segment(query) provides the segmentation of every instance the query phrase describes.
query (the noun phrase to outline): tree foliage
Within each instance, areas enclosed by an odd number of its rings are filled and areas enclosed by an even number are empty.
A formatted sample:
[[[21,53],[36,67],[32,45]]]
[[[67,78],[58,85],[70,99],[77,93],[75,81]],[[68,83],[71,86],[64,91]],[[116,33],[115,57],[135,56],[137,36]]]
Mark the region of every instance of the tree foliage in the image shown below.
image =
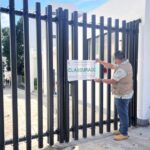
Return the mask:
[[[2,44],[3,52],[3,56],[6,57],[6,60],[7,68],[11,67],[10,66],[10,51],[9,36],[9,29],[10,28],[6,27],[2,29]]]
[[[24,19],[20,18],[17,23],[16,28],[16,40],[17,56],[17,71],[18,75],[24,75],[24,53],[23,38],[23,20]],[[8,27],[6,27],[2,29],[2,42],[3,52],[3,56],[7,57],[6,58],[7,68],[10,68],[10,38],[9,34],[10,30]]]

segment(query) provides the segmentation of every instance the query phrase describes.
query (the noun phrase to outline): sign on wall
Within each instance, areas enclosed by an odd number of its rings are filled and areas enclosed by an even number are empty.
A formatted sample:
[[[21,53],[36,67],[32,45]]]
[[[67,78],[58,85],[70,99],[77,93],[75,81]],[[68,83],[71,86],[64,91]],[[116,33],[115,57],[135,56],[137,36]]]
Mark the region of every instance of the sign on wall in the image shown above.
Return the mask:
[[[96,78],[98,78],[99,74],[99,68],[97,64],[96,66],[96,61],[94,60],[68,60],[67,63],[68,77],[68,81],[84,80],[92,80]]]

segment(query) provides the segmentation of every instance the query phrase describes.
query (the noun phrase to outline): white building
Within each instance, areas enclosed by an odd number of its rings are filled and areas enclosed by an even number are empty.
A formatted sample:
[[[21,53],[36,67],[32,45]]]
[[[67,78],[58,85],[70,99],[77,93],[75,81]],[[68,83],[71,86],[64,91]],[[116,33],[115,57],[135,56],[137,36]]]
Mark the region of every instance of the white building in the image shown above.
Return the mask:
[[[132,21],[137,19],[141,19],[143,21],[140,23],[139,40],[139,55],[138,64],[139,62],[138,69],[138,110],[137,108],[138,120],[142,123],[147,123],[150,119],[150,106],[149,93],[150,85],[149,80],[150,74],[150,70],[148,66],[150,62],[149,63],[150,49],[149,51],[150,45],[149,37],[150,35],[150,0],[109,0],[108,2],[92,11],[88,12],[88,22],[92,21],[91,20],[91,15],[94,14],[97,16],[97,24],[99,20],[99,16],[103,16],[106,18],[110,17],[116,19],[124,20],[128,21]],[[33,83],[34,85],[33,79],[37,77],[34,75],[36,66],[34,65],[37,63],[32,62],[32,60],[37,59],[35,58],[36,56],[32,53],[35,53],[34,49],[36,49],[35,44],[31,51],[31,72],[31,88],[33,91]],[[43,88],[45,95],[46,93],[46,54],[45,52],[46,46],[43,44],[43,75]],[[82,59],[82,40],[80,40],[81,36],[80,34],[79,37],[79,59]],[[82,92],[80,92],[82,87],[82,85],[81,84],[79,91],[79,99],[83,100],[82,99]],[[30,33],[35,33],[33,28],[30,28]],[[88,96],[88,103],[90,103],[90,93]],[[42,37],[43,43],[45,43],[45,36]],[[88,35],[90,38],[90,34],[88,30]],[[98,85],[96,85],[96,89],[98,90]],[[33,21],[29,23],[33,24]],[[54,62],[56,63],[56,61],[54,58]],[[95,96],[99,97],[99,94]],[[31,39],[35,39],[33,38],[31,37]],[[79,84],[81,83],[79,80]],[[81,19],[82,21],[82,18],[78,18]],[[32,41],[29,42],[32,43]],[[90,90],[90,88],[87,89]],[[55,48],[54,51],[55,53]]]

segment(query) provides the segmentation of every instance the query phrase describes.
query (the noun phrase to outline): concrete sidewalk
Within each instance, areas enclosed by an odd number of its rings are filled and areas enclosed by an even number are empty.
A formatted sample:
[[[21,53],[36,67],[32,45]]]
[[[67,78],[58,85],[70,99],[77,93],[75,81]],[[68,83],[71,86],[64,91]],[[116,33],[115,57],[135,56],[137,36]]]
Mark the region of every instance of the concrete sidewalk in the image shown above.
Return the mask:
[[[106,129],[104,125],[104,134],[100,135],[98,134],[94,137],[90,137],[91,133],[90,127],[87,133],[90,138],[84,139],[82,139],[82,132],[80,129],[79,134],[79,141],[73,141],[72,139],[70,143],[59,145],[61,144],[56,144],[53,148],[47,147],[47,139],[45,136],[44,140],[44,143],[45,149],[42,150],[115,150],[150,150],[150,127],[144,128],[134,128],[130,129],[130,133],[129,131],[130,136],[129,140],[124,141],[120,142],[113,141],[113,137],[110,133],[106,133]],[[4,93],[4,101],[5,101],[4,105],[5,109],[4,113],[5,117],[5,139],[7,140],[12,139],[12,104],[11,89],[7,88],[5,88]],[[25,124],[26,120],[25,99],[25,92],[22,90],[18,90],[18,119],[19,133],[19,137],[22,137],[26,135],[26,128]],[[31,130],[33,135],[38,133],[38,124],[37,119],[38,121],[37,102],[37,95],[35,94],[31,94],[31,125],[32,129]],[[43,100],[43,132],[47,132],[47,119],[46,98],[44,95]],[[32,140],[32,150],[38,150],[38,140],[36,140],[38,139]],[[20,142],[19,145],[19,149],[24,150],[26,149],[26,142]],[[54,115],[54,122],[56,128],[57,126],[57,116],[58,115]],[[12,145],[7,145],[5,150],[11,150],[13,149]],[[82,114],[82,105],[83,104],[79,105],[79,114]],[[79,122],[82,123],[82,115],[79,115]],[[57,137],[55,134],[54,139],[55,144],[57,142]],[[87,110],[88,112],[88,116],[90,116],[90,110],[89,106]],[[97,126],[96,130],[96,133],[99,133],[99,128]],[[57,107],[55,107],[55,114],[58,112],[57,111]],[[56,99],[55,101],[55,106],[57,106]],[[96,116],[98,119],[98,113],[97,111]],[[88,121],[90,121],[90,117],[88,117]],[[71,113],[71,108],[70,111]],[[70,121],[72,120],[71,118]]]
[[[129,129],[129,132],[130,138],[127,140],[119,142],[113,140],[113,137],[111,133],[107,133],[102,135],[100,135],[86,139],[84,139],[77,141],[73,141],[67,145],[68,144],[61,144],[63,145],[58,144],[56,145],[52,148],[48,147],[43,150],[150,150],[150,126],[148,127],[143,127],[133,128]]]

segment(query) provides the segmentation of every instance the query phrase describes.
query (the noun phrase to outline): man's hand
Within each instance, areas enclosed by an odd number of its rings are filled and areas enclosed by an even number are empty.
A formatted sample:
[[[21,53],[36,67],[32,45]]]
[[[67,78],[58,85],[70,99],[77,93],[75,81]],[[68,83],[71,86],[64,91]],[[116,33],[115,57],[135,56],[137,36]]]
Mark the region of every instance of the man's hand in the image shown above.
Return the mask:
[[[103,66],[107,66],[109,63],[106,62],[98,59],[96,59],[96,63],[102,64]]]
[[[96,63],[100,63],[100,60],[98,59],[96,59]]]
[[[104,61],[100,61],[100,65],[101,64],[105,67],[103,68],[109,69],[110,67],[110,63],[108,63]]]
[[[109,69],[115,69],[115,66],[113,64],[109,63],[106,62],[98,59],[96,59],[96,63],[98,63],[104,66],[104,68]]]
[[[95,82],[97,82],[109,84],[113,84],[117,83],[117,81],[113,79],[102,79],[98,78],[100,79],[95,79]]]

